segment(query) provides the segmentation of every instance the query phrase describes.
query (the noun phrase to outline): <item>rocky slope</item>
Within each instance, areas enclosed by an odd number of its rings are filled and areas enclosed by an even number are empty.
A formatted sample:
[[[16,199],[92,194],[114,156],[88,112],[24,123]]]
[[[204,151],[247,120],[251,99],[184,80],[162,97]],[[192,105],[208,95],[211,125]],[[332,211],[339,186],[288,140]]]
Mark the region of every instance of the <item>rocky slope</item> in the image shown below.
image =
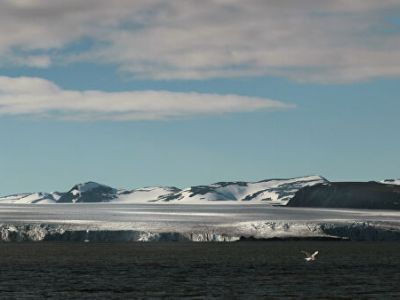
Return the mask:
[[[288,206],[297,207],[321,207],[344,208],[384,209],[391,209],[400,210],[400,185],[386,184],[375,182],[335,182],[315,185],[310,187],[306,187],[298,191],[292,199],[288,202]]]
[[[98,202],[109,202],[116,198],[117,198],[117,190],[108,186],[100,184],[93,182],[87,182],[87,183],[75,185],[71,190],[61,196],[57,203],[75,203]]]

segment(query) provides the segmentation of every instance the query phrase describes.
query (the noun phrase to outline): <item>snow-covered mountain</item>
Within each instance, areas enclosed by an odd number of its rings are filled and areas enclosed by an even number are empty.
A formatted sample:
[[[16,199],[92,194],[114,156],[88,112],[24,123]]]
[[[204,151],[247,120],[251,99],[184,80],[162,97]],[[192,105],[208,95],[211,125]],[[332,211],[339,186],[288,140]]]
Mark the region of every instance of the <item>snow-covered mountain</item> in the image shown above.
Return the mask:
[[[102,202],[131,203],[138,203],[157,202],[161,197],[165,197],[180,192],[181,190],[175,187],[148,187],[129,190],[120,190],[101,184],[93,182],[88,182],[74,185],[67,193],[60,193],[56,192],[52,193],[45,193],[41,192],[37,193],[23,193],[0,197],[0,203],[40,204],[63,203],[79,203]]]
[[[179,192],[180,189],[173,187],[148,187],[130,190],[119,190],[105,185],[93,182],[89,182],[75,185],[70,191],[62,195],[62,197],[56,203],[77,203],[100,202],[130,203],[139,203],[154,202],[158,201],[160,197],[170,195]]]
[[[161,201],[179,201],[179,203],[203,203],[209,201],[235,201],[257,203],[267,203],[277,205],[285,205],[294,195],[298,190],[306,186],[310,186],[318,184],[329,183],[325,178],[318,176],[303,177],[288,179],[277,179],[265,180],[257,182],[220,182],[209,185],[199,186],[195,186],[185,189],[180,192],[160,198]]]
[[[400,179],[387,179],[382,181],[381,182],[381,183],[388,184],[396,185],[400,185]]]
[[[122,190],[118,191],[118,197],[112,202],[125,203],[136,203],[155,202],[180,192],[181,190],[175,187],[147,187],[131,190]]]
[[[61,195],[61,194],[57,192],[51,193],[44,193],[41,192],[37,193],[28,193],[16,194],[3,197],[0,197],[0,203],[12,203],[31,204],[29,203],[36,204],[48,204],[55,203],[60,199]]]
[[[247,203],[265,203],[277,205],[285,205],[294,195],[298,190],[304,187],[329,182],[321,176],[308,176],[290,179],[277,179],[265,180],[257,182],[220,182],[208,185],[195,186],[182,190],[175,187],[148,187],[129,190],[119,190],[106,185],[93,182],[88,182],[75,185],[66,193],[30,193],[0,197],[0,203],[81,203],[98,202],[133,203],[147,203],[151,202],[164,203],[209,203],[213,201],[223,201]]]

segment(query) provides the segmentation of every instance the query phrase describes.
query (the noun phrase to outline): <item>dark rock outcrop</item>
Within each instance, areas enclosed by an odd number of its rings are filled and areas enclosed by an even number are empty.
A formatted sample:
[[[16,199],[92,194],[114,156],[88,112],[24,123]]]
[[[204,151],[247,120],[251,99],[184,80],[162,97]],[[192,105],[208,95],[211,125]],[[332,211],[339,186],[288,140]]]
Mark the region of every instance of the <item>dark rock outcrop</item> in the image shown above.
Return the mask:
[[[109,202],[117,197],[117,190],[108,186],[100,184],[93,182],[86,182],[88,183],[79,184],[75,185],[70,191],[66,193],[61,196],[57,203],[78,203],[99,202]]]
[[[400,210],[400,185],[395,185],[385,184],[374,182],[334,182],[327,184],[320,184],[303,188],[298,191],[292,199],[288,202],[287,206],[296,207],[310,207],[343,208],[379,209],[387,209]]]

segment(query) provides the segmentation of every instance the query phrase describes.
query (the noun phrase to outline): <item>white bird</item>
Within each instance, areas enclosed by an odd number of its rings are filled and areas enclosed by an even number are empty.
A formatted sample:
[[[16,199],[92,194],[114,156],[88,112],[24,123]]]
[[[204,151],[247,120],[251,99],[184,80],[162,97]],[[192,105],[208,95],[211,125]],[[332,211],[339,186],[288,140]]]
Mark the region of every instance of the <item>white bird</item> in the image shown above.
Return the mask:
[[[86,237],[84,241],[86,243],[90,242],[89,241],[89,229],[87,229],[86,232]]]
[[[305,260],[308,261],[315,261],[316,259],[317,254],[318,256],[319,251],[316,251],[312,254],[308,253],[310,252],[304,251],[300,251],[306,255]]]

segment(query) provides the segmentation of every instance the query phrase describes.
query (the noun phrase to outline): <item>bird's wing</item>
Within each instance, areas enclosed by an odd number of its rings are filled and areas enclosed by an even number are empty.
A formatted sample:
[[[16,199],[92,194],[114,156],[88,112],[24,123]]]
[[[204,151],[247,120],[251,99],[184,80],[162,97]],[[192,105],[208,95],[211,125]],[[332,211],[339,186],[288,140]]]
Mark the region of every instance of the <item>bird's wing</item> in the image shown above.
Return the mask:
[[[312,255],[311,257],[315,258],[318,254],[319,252],[320,251],[315,251]]]
[[[308,252],[303,250],[301,252],[307,256],[305,257],[309,257],[312,255]]]

